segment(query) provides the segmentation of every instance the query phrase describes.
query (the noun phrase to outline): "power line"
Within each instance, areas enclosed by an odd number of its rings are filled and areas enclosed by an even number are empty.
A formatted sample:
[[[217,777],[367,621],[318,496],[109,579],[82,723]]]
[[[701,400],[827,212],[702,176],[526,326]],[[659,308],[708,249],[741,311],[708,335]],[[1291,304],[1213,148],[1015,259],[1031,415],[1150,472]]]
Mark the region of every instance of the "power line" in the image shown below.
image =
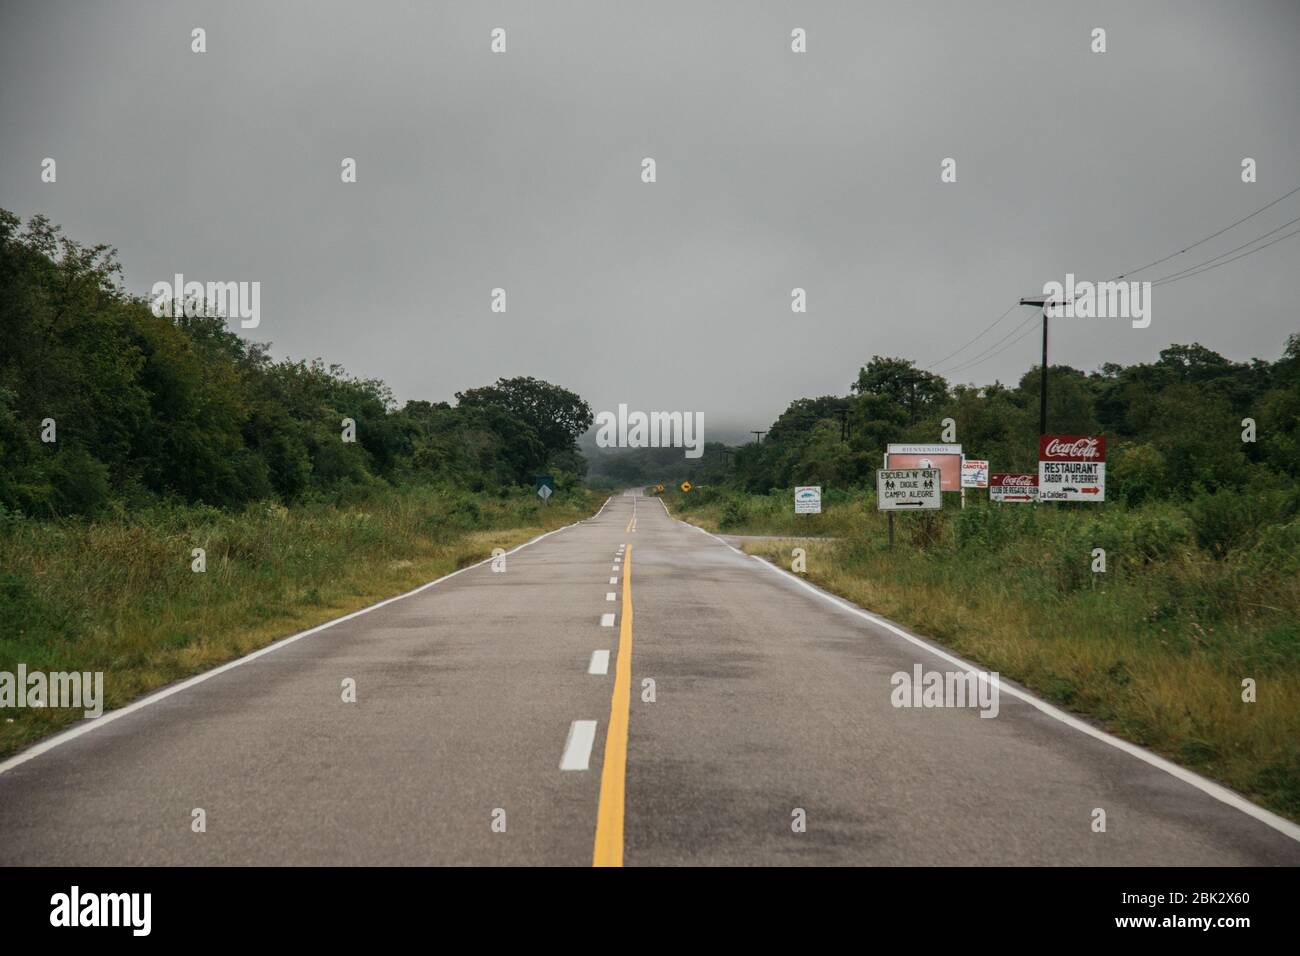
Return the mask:
[[[949,376],[961,371],[980,361],[982,356],[987,355],[1038,317],[1035,315],[1031,315],[992,345],[949,370],[944,374]]]
[[[1288,192],[1246,216],[1222,228],[1206,237],[1162,258],[1146,264],[1137,268],[1128,270],[1117,275],[1106,281],[1114,281],[1145,270],[1153,266],[1158,265],[1201,245],[1258,215],[1273,206],[1300,191],[1300,185]]]
[[[1032,326],[1005,346],[1005,347],[984,358],[975,360],[957,369],[952,370],[949,374],[954,374],[984,363],[1001,354],[1009,349],[1017,343],[1030,335],[1038,331],[1038,327]],[[1028,321],[1031,322],[1041,317],[1037,314],[1031,315]]]
[[[1296,234],[1290,233],[1234,258],[1223,258],[1250,246],[1300,220],[1298,217],[1242,245],[1198,264],[1153,280],[1153,286],[1165,284],[1192,276],[1243,257]],[[1260,214],[1300,191],[1299,185],[1251,213],[1197,241],[1182,248],[1175,252],[1136,268],[1127,270],[1105,281],[1117,281],[1173,259],[1225,233]],[[984,336],[1008,316],[1017,307],[1013,305],[974,337],[949,354],[925,367],[929,371],[959,354]],[[944,374],[952,376],[1001,353],[1004,349],[988,354],[1027,323],[1023,323],[989,349],[961,362]],[[1017,338],[1008,344],[1007,349],[1021,339]]]
[[[1200,268],[1192,272],[1167,279],[1162,282],[1153,284],[1167,284],[1197,275],[1245,257],[1260,251],[1276,243],[1300,234],[1300,228],[1276,238],[1256,248],[1220,262]]]
[[[1008,309],[992,323],[973,338],[948,355],[924,367],[927,369],[932,369],[936,366],[941,364],[959,353],[979,339],[1010,314],[1018,306],[1014,305]]]
[[[1220,261],[1215,261],[1254,244],[1288,226],[1300,221],[1300,216],[1234,249],[1201,263],[1153,282],[1153,286],[1167,284],[1197,275],[1261,251],[1269,246],[1300,234],[1300,229],[1296,229],[1250,250]],[[971,360],[949,371],[949,376],[984,363],[1003,353],[1034,332],[1037,328],[1030,328],[1001,348],[989,354],[980,353]],[[1018,328],[1012,331],[1012,335],[1027,323],[1023,323]],[[1038,316],[1030,316],[1030,322]],[[991,348],[996,349],[998,342]]]
[[[1193,273],[1201,268],[1233,254],[1254,244],[1300,221],[1300,215],[1291,220],[1245,243],[1200,263],[1152,280],[1153,285],[1161,285]],[[1260,245],[1261,249],[1266,247]]]

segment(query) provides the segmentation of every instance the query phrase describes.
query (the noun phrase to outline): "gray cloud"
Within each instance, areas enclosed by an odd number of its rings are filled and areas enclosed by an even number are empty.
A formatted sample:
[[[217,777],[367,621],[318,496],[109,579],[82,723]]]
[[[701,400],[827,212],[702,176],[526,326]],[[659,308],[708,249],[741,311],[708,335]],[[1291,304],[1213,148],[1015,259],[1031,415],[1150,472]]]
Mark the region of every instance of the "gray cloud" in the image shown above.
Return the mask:
[[[501,375],[533,374],[578,390],[597,408],[703,410],[710,428],[764,427],[794,397],[843,391],[872,353],[908,355],[926,366],[975,334],[1015,300],[1068,271],[1098,279],[1178,249],[1299,184],[1300,5],[1291,2],[1001,3],[125,3],[7,2],[0,17],[0,204],[25,216],[43,211],[79,239],[117,244],[133,291],[180,271],[190,277],[261,280],[263,326],[246,334],[275,342],[275,355],[319,356],[391,383],[400,398],[443,398]],[[1156,292],[1153,324],[1058,322],[1052,360],[1083,367],[1146,360],[1169,343],[1198,340],[1236,359],[1274,355],[1298,323],[1289,281],[1300,261],[1300,238]],[[1300,214],[1300,195],[1150,275],[1209,257]],[[1033,335],[957,380],[1014,380],[1038,357]],[[965,354],[973,356],[1028,315],[1016,313]],[[488,54],[490,28],[508,29],[509,53]],[[207,29],[209,53],[189,53],[189,29]],[[358,159],[359,183],[338,182],[342,157]],[[793,286],[808,289],[809,314],[790,314]],[[1107,28],[1109,53],[1088,52],[1092,27]],[[939,184],[939,161],[957,158],[958,183]],[[1259,161],[1259,183],[1240,183],[1241,157]],[[509,312],[489,313],[489,291],[507,288]],[[807,29],[809,53],[789,53],[789,31]],[[659,182],[639,182],[641,157],[657,159]],[[57,158],[58,184],[40,183],[42,157]]]

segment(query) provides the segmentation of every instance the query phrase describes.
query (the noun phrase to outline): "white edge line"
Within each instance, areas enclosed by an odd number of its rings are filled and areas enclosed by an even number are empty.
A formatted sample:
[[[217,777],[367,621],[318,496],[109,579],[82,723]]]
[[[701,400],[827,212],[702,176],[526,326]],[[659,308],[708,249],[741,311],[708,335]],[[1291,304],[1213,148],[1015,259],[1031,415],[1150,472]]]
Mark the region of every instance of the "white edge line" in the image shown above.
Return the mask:
[[[999,680],[999,690],[1027,703],[1046,715],[1070,727],[1139,759],[1198,789],[1217,800],[1236,809],[1295,840],[1300,842],[1300,826],[1252,802],[1228,788],[1140,747],[1097,728],[1025,691]],[[844,611],[866,620],[963,669],[977,674],[981,681],[988,682],[987,673],[981,668],[931,644],[888,621],[816,586],[756,555],[746,555],[716,535],[681,519],[676,519],[702,532],[738,554],[752,558],[760,565],[793,582]]]
[[[571,723],[560,764],[561,771],[584,770],[589,768],[590,755],[595,739],[597,720],[576,720]]]
[[[491,556],[476,563],[457,570],[402,594],[389,598],[279,640],[244,656],[193,676],[142,698],[38,742],[0,763],[0,775],[60,745],[127,715],[304,638],[424,591],[442,582],[492,561]],[[541,534],[504,553],[510,555],[547,537],[576,526],[580,521]]]

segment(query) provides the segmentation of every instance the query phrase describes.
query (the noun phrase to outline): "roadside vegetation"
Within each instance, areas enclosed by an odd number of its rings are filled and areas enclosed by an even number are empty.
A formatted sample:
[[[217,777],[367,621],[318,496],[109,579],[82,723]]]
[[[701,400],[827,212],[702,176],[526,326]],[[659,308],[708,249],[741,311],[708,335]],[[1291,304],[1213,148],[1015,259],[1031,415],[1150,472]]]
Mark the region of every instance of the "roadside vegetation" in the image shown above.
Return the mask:
[[[859,374],[848,396],[796,400],[771,427],[767,439],[713,457],[692,492],[664,495],[674,515],[721,534],[787,536],[782,540],[750,540],[741,547],[790,570],[794,546],[806,549],[806,578],[925,635],[1127,738],[1220,781],[1278,812],[1300,820],[1300,336],[1291,336],[1279,360],[1234,363],[1199,345],[1170,347],[1154,363],[1084,372],[1053,366],[1049,423],[1054,433],[1107,435],[1107,502],[1100,504],[990,504],[985,491],[970,491],[963,511],[952,494],[942,512],[897,516],[895,548],[888,549],[885,516],[876,510],[874,478],[887,442],[939,442],[945,417],[956,420],[957,438],[969,456],[990,459],[992,471],[1036,471],[1038,369],[1029,371],[1016,386],[954,386],[902,359],[874,358]],[[822,484],[824,514],[793,514],[793,486]],[[1242,441],[1244,417],[1255,420],[1257,442]],[[1096,548],[1105,549],[1106,572],[1093,571]],[[1256,701],[1243,701],[1243,680],[1254,680]]]
[[[0,672],[103,671],[106,709],[121,706],[142,693],[229,660],[286,635],[401,592],[596,511],[604,497],[582,486],[586,466],[575,440],[592,425],[589,405],[569,390],[527,376],[457,393],[455,404],[414,400],[398,407],[385,383],[315,361],[271,360],[269,346],[236,336],[222,316],[155,317],[147,302],[124,292],[112,248],[81,246],[39,216],[26,224],[0,209]],[[0,707],[0,756],[81,717],[80,710]],[[551,475],[556,493],[545,505],[534,492],[536,476]],[[204,549],[204,571],[194,570],[195,548]]]

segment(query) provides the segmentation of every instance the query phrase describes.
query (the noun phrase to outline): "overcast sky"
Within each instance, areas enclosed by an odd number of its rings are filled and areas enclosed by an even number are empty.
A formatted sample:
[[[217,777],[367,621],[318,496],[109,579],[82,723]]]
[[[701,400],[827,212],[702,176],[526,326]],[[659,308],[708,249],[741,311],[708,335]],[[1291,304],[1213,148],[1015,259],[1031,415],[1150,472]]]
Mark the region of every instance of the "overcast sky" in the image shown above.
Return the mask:
[[[443,399],[501,376],[534,375],[576,390],[596,408],[702,411],[711,430],[763,428],[795,397],[842,393],[874,352],[935,363],[1049,279],[1104,278],[1173,252],[1300,185],[1300,2],[1141,2],[646,3],[582,2],[28,2],[0,1],[0,205],[25,217],[44,212],[78,241],[116,244],[130,290],[144,295],[159,278],[261,281],[261,327],[242,334],[273,342],[275,356],[320,357],[390,383],[399,398]],[[1052,361],[1084,368],[1148,360],[1169,343],[1198,341],[1236,359],[1275,356],[1300,323],[1295,286],[1300,236],[1210,272],[1156,289],[1149,329],[1121,320],[1061,320],[1054,325]],[[1154,278],[1217,255],[1300,215],[1300,193],[1221,237],[1138,277]],[[967,382],[1015,381],[1038,357],[1033,334],[952,378]],[[1021,308],[937,372],[958,368],[1030,316]],[[791,288],[807,289],[808,313],[791,314]],[[1242,157],[1258,161],[1258,183],[1241,183]],[[342,158],[357,159],[358,183],[340,182]],[[207,29],[207,53],[191,53],[191,28]],[[492,288],[506,288],[508,312],[489,311]],[[489,52],[492,28],[506,29],[507,53]],[[657,160],[657,183],[641,183],[642,157]],[[1092,28],[1106,28],[1107,53],[1090,52]],[[807,30],[807,54],[790,52],[793,28]],[[57,160],[57,183],[41,183],[42,158]],[[957,182],[939,182],[944,157],[957,160]]]

